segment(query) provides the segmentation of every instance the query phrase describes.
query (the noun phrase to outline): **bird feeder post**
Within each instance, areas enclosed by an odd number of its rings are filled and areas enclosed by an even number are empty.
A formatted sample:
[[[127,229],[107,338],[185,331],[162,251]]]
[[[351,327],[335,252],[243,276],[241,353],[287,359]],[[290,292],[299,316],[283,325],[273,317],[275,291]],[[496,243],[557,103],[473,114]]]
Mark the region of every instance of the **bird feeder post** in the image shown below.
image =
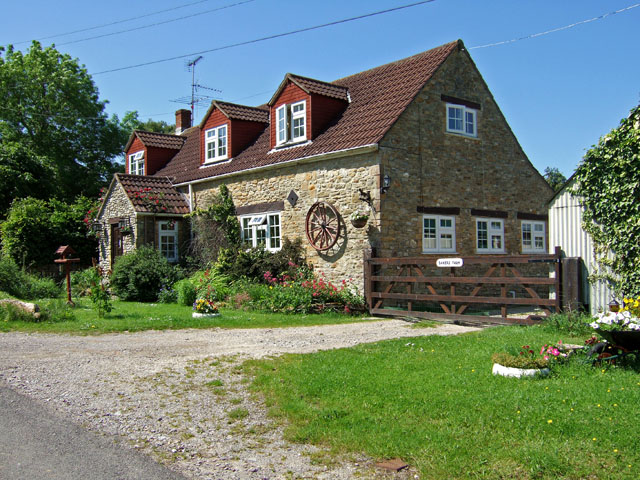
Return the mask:
[[[76,253],[70,246],[61,246],[56,250],[55,254],[62,258],[55,259],[54,262],[65,266],[66,281],[67,289],[67,304],[71,306],[76,306],[72,300],[71,295],[70,272],[71,267],[71,263],[75,263],[81,260],[78,258],[68,258],[72,255]]]

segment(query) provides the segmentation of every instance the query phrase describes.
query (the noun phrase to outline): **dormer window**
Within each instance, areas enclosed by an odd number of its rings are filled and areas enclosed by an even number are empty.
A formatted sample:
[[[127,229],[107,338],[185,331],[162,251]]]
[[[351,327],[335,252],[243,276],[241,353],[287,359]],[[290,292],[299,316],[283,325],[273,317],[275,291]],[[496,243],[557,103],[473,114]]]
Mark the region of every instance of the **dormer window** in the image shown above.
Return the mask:
[[[276,109],[276,135],[277,140],[276,145],[281,145],[303,141],[307,139],[306,126],[306,100],[294,103],[282,105]]]
[[[129,155],[129,173],[136,175],[144,175],[144,151],[139,151]]]
[[[216,127],[205,131],[205,150],[206,154],[205,163],[206,163],[224,160],[228,158],[227,149],[227,125]]]

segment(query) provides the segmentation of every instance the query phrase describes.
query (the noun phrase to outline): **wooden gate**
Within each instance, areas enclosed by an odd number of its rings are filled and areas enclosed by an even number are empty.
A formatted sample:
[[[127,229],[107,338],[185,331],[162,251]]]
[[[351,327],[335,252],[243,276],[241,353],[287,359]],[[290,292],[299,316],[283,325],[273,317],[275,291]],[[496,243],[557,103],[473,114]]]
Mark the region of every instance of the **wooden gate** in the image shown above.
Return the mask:
[[[371,314],[428,318],[460,323],[481,324],[532,324],[542,320],[539,315],[530,315],[525,318],[508,317],[508,306],[540,308],[546,316],[553,311],[559,312],[561,308],[561,265],[560,248],[556,247],[554,255],[490,255],[459,257],[463,266],[438,268],[438,257],[375,258],[365,251],[364,265],[365,296]],[[499,308],[500,315],[480,315],[467,312],[471,306],[476,309]],[[548,264],[551,268],[533,267],[537,272],[531,272],[532,268],[523,265]],[[549,298],[553,288],[556,298]],[[554,272],[553,278],[549,276],[549,270]],[[470,269],[472,274],[465,275]]]

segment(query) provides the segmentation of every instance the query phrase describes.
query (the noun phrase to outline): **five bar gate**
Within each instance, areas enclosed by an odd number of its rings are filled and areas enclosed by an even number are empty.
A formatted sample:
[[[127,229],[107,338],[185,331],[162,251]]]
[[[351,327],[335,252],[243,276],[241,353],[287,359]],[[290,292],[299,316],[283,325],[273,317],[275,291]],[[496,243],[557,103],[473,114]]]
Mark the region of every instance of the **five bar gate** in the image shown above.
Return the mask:
[[[560,248],[556,247],[554,255],[489,255],[461,257],[463,267],[437,268],[436,275],[426,271],[436,268],[438,259],[426,257],[384,258],[372,258],[370,251],[365,251],[364,265],[365,296],[371,314],[428,318],[463,323],[530,324],[540,320],[534,316],[523,318],[511,318],[507,316],[508,306],[539,308],[548,316],[552,311],[559,312],[561,308],[561,259]],[[470,305],[500,307],[500,316],[474,315],[464,314]],[[532,264],[550,264],[555,276],[549,277],[549,268],[538,267],[538,276],[531,275],[531,268],[522,266]],[[426,303],[435,306],[441,311],[429,312],[419,308]],[[462,275],[469,269],[474,270],[473,275]],[[550,298],[551,289],[555,290],[555,298]]]

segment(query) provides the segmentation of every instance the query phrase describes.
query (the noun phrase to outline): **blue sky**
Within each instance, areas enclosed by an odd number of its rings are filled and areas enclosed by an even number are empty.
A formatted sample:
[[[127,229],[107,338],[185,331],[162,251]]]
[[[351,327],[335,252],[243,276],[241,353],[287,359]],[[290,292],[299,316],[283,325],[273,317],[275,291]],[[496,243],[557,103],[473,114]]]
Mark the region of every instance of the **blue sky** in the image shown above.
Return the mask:
[[[549,165],[570,176],[586,150],[621,120],[640,100],[640,58],[637,33],[640,29],[640,6],[605,18],[546,35],[486,48],[473,47],[519,38],[580,22],[637,4],[637,0],[491,0],[436,0],[425,4],[330,27],[204,54],[196,69],[196,82],[221,91],[212,94],[223,100],[257,106],[269,99],[287,72],[330,81],[435,47],[459,38],[463,40],[525,152],[541,173]],[[45,45],[51,44],[85,64],[100,91],[101,99],[109,101],[108,112],[121,116],[128,110],[138,110],[142,119],[152,118],[173,123],[175,110],[185,106],[171,101],[191,94],[191,75],[184,66],[193,53],[410,4],[417,0],[320,1],[284,0],[111,0],[104,2],[35,0],[19,2],[4,1],[0,13],[0,45],[12,44],[23,50],[29,47],[28,41],[137,17],[111,26],[40,40]],[[104,71],[182,55],[186,58],[108,73]],[[171,20],[188,15],[196,15],[173,22],[89,40],[84,39]],[[195,112],[199,123],[208,106],[203,103]],[[152,15],[148,14],[167,9],[171,11]]]

